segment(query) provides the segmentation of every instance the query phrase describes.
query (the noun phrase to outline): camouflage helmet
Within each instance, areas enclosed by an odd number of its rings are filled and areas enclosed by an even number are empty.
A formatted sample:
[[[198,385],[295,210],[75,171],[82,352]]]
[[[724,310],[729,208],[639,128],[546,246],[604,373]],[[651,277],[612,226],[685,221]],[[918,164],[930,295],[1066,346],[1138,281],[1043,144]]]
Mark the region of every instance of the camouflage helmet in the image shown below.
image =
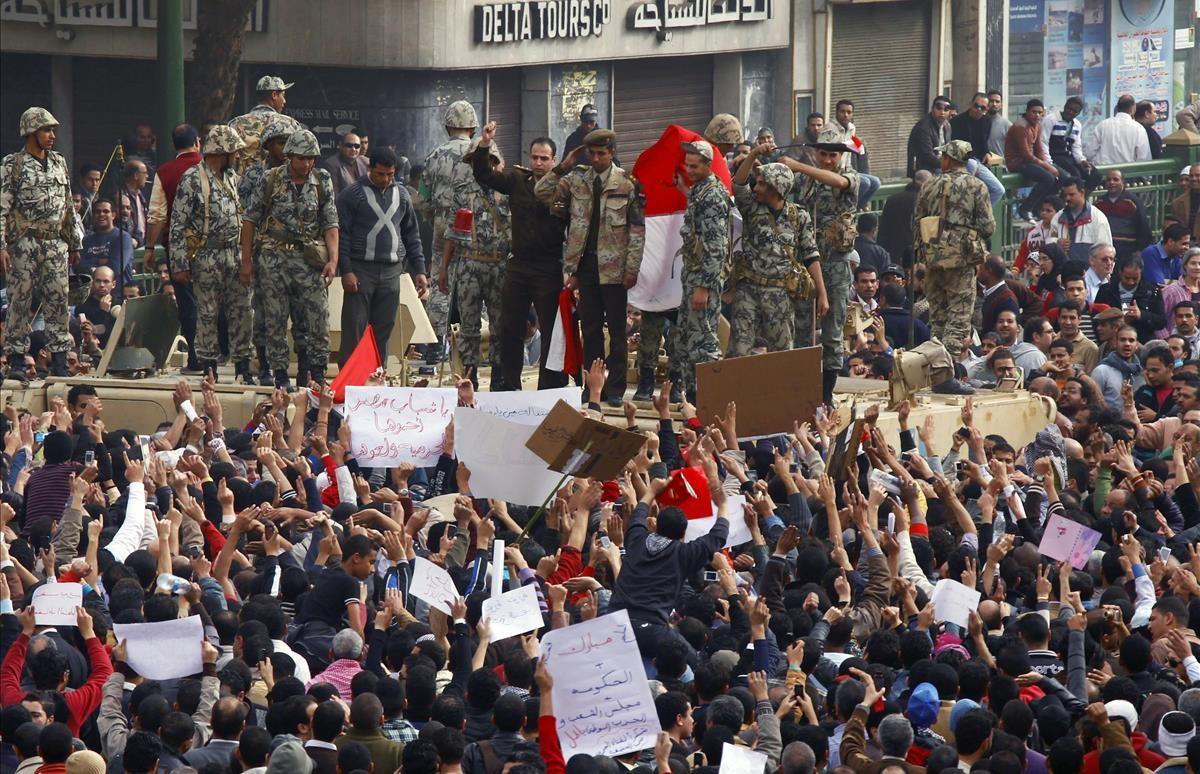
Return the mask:
[[[245,143],[235,129],[225,125],[219,124],[212,127],[203,144],[202,153],[206,155],[233,153],[246,147]]]
[[[969,143],[963,140],[953,140],[935,149],[946,156],[961,164],[965,164],[970,157],[973,149]]]
[[[58,121],[47,109],[39,107],[31,107],[22,113],[19,124],[21,137],[24,138],[42,128],[59,125]]]
[[[260,143],[265,146],[270,140],[281,137],[286,138],[290,137],[293,132],[293,126],[292,122],[275,119],[268,123],[260,136]]]
[[[706,139],[715,144],[738,144],[744,142],[744,132],[739,120],[733,115],[725,113],[715,115],[707,126],[703,134]]]
[[[470,164],[474,157],[475,153],[479,150],[480,138],[472,140],[466,153],[463,158],[463,162]],[[491,157],[501,162],[504,161],[502,154],[494,139],[486,149]]]
[[[772,188],[781,196],[786,196],[791,190],[794,184],[794,173],[786,165],[777,162],[767,164],[760,167],[757,173],[759,177],[764,183]]]
[[[314,134],[308,130],[301,130],[292,133],[285,144],[284,151],[287,156],[319,157],[321,153],[320,146]]]
[[[469,101],[459,100],[450,104],[445,111],[443,125],[449,128],[468,129],[478,128],[479,124],[476,111]]]

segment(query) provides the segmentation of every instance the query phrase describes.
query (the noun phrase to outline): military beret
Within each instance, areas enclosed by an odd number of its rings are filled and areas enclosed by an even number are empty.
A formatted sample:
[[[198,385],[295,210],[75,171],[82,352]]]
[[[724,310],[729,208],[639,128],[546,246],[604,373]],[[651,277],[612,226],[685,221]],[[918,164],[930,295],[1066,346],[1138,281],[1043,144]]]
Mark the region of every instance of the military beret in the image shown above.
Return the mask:
[[[583,141],[585,146],[599,146],[610,147],[615,140],[615,132],[609,129],[595,129],[585,136]]]

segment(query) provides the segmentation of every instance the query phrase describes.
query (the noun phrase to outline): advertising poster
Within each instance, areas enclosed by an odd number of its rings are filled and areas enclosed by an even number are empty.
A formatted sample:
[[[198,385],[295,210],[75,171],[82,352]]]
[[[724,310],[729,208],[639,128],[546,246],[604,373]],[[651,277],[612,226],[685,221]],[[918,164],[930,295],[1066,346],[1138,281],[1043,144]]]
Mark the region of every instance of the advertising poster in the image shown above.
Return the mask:
[[[1108,115],[1106,91],[1108,83],[1108,42],[1105,5],[1108,0],[1050,0],[1046,7],[1046,44],[1043,77],[1043,94],[1048,116],[1057,117],[1067,98],[1078,97],[1084,100],[1084,110],[1079,117],[1084,131]]]
[[[1169,0],[1112,0],[1110,91],[1114,98],[1122,94],[1132,94],[1136,99],[1153,101],[1157,116],[1156,128],[1163,136],[1170,132],[1170,111],[1173,70],[1173,3]]]

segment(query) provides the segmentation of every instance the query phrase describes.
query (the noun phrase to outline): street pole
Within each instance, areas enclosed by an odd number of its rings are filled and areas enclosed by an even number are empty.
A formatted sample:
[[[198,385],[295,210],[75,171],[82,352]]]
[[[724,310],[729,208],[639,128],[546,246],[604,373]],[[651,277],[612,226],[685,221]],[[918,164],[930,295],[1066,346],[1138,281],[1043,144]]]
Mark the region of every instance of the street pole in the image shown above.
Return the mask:
[[[182,0],[157,0],[157,65],[160,100],[157,131],[158,159],[160,163],[168,161],[175,156],[170,138],[175,127],[185,121],[184,66],[182,16]]]

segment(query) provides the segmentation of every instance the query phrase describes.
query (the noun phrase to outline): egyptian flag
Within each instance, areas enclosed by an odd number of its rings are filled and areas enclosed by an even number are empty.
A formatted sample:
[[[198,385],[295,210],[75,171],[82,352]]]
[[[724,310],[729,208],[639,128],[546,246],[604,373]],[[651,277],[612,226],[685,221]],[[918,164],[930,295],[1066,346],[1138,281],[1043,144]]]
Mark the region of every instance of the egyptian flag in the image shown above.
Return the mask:
[[[672,506],[680,508],[689,520],[713,516],[713,506],[709,491],[708,480],[701,466],[692,466],[678,469],[672,472],[667,487],[656,497],[660,506],[668,507]]]
[[[677,254],[682,244],[681,230],[688,198],[676,188],[675,178],[679,174],[688,186],[684,163],[685,153],[680,144],[704,139],[702,135],[676,125],[670,125],[655,144],[640,154],[632,173],[641,185],[645,198],[645,249],[637,282],[628,295],[628,303],[644,311],[664,311],[678,309],[682,298],[681,273],[683,259]],[[718,156],[712,161],[712,171],[723,183],[728,191],[732,192],[731,176],[723,156]]]
[[[382,363],[374,335],[372,326],[368,323],[359,342],[351,355],[340,369],[331,386],[334,396],[334,404],[342,404],[345,400],[345,389],[350,386],[365,386],[370,376],[381,367]]]
[[[546,363],[547,370],[558,372],[573,376],[578,374],[582,365],[582,353],[578,327],[574,315],[574,292],[565,287],[559,294],[557,314],[553,328],[550,332],[550,340]]]

